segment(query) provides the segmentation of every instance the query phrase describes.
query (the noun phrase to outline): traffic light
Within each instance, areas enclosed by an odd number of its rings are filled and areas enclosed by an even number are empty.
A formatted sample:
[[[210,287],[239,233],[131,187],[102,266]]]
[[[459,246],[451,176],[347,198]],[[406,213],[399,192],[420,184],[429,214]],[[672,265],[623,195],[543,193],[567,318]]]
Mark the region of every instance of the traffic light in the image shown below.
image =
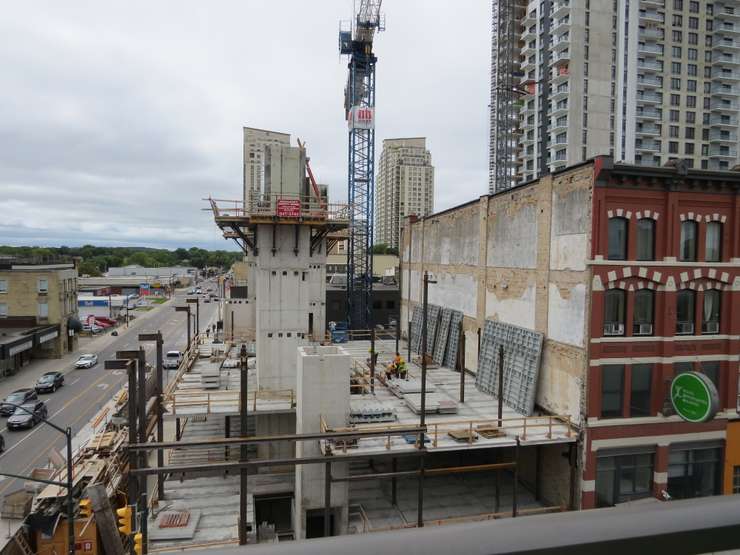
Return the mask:
[[[132,530],[132,509],[129,505],[124,507],[116,510],[116,512],[118,519],[118,528],[121,534],[126,535],[131,534]]]
[[[90,499],[84,498],[79,501],[80,517],[86,519],[91,517],[93,512],[92,507],[92,503]]]
[[[142,555],[143,551],[143,536],[141,532],[134,534],[133,538],[134,544],[134,550],[137,555]]]

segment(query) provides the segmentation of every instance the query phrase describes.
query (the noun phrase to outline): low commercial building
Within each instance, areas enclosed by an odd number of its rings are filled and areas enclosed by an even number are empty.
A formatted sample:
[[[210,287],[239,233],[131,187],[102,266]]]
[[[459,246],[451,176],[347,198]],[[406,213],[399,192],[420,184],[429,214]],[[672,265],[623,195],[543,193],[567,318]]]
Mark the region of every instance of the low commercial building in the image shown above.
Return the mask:
[[[537,411],[567,415],[583,434],[578,463],[580,508],[612,505],[644,497],[681,498],[740,492],[740,423],[738,412],[738,363],[740,346],[740,173],[693,170],[678,162],[674,167],[652,168],[615,164],[611,158],[600,157],[497,194],[489,195],[420,220],[405,222],[402,245],[402,322],[408,322],[422,298],[424,272],[432,273],[434,283],[428,286],[429,303],[461,312],[465,367],[475,374],[486,355],[478,341],[490,321],[504,323],[545,335],[536,396]],[[670,392],[673,378],[691,371],[706,385],[706,414],[689,422]]]
[[[77,311],[77,268],[72,260],[60,258],[43,259],[7,257],[0,260],[0,375],[15,373],[34,358],[57,358],[77,348],[77,332],[80,327]]]
[[[163,296],[171,293],[175,284],[156,277],[136,276],[128,276],[110,277],[103,276],[99,277],[79,277],[79,291],[98,296],[117,295],[133,295],[137,296],[158,295]]]
[[[194,267],[175,266],[173,267],[144,267],[137,265],[130,265],[122,267],[110,267],[106,273],[107,277],[128,277],[132,276],[157,278],[169,282],[170,278],[181,278],[187,281],[186,285],[195,280],[198,275],[198,269]]]

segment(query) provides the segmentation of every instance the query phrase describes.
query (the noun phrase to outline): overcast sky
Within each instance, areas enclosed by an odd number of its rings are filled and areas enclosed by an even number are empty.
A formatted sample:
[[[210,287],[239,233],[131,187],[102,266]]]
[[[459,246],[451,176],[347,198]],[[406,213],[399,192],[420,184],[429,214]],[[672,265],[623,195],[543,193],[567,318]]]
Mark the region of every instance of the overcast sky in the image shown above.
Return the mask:
[[[57,246],[86,244],[177,247],[234,248],[233,243],[223,240],[204,207],[203,197],[240,198],[242,189],[242,125],[288,132],[306,141],[317,180],[330,185],[331,199],[346,200],[347,132],[342,105],[347,62],[337,52],[338,20],[351,18],[352,0],[125,1],[4,1],[0,37],[0,244]],[[436,170],[435,211],[487,193],[490,0],[384,0],[387,30],[377,38],[377,155],[384,137],[426,136]]]

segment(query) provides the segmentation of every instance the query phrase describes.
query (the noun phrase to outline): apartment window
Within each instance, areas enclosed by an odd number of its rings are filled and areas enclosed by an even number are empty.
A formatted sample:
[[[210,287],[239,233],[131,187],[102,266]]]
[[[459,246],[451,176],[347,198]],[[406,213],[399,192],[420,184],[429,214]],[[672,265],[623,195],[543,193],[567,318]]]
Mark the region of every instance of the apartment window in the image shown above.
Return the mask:
[[[624,365],[604,365],[602,368],[601,418],[622,417],[623,398],[624,388]]]
[[[711,448],[687,448],[672,450],[669,454],[669,461],[667,490],[669,495],[676,499],[682,499],[716,495],[720,493],[721,460],[721,448],[716,446]]]
[[[681,63],[679,62],[672,62],[671,65],[671,69],[672,73],[676,75],[680,75],[681,73]]]
[[[697,76],[698,74],[697,65],[695,64],[687,64],[687,72],[689,76]]]
[[[643,218],[637,221],[637,251],[636,256],[637,260],[654,260],[655,231],[655,221],[648,218]]]
[[[46,278],[38,278],[37,287],[37,291],[40,293],[47,293],[48,291],[48,279]]]
[[[732,493],[735,494],[740,493],[740,466],[734,466],[733,469],[732,486],[733,490]]]
[[[648,336],[653,334],[654,312],[654,292],[649,289],[639,289],[634,296],[634,310],[633,335],[640,336]]]
[[[691,60],[698,60],[698,50],[694,48],[689,48],[688,51],[688,59]]]
[[[707,4],[706,7],[706,15],[711,16],[713,15],[713,4]]]
[[[44,319],[48,318],[48,303],[44,302],[39,302],[37,305],[37,315],[39,319]]]
[[[678,153],[678,142],[671,141],[670,143],[669,141],[669,153],[674,154]]]
[[[679,11],[683,9],[683,0],[674,0],[673,4],[674,10],[675,10]]]
[[[605,336],[624,336],[625,307],[625,291],[620,289],[608,289],[605,294],[605,307],[603,331]]]
[[[673,123],[679,122],[680,118],[680,112],[677,110],[670,110],[669,114],[669,118],[671,122],[675,122]]]
[[[652,481],[654,468],[653,460],[654,456],[652,452],[612,455],[607,452],[597,458],[596,489],[597,507],[607,507],[636,499],[650,497],[653,485]]]
[[[689,11],[692,13],[699,13],[699,2],[697,1],[693,1],[693,0],[689,2]]]
[[[0,317],[5,318],[3,317],[7,317],[8,313],[8,310],[7,303],[0,303]]]
[[[676,107],[680,106],[680,95],[678,94],[671,94],[670,97],[670,105]]]
[[[697,225],[696,221],[687,221],[689,220],[681,222],[679,259],[682,261],[696,261]]]
[[[697,33],[689,32],[688,35],[688,43],[691,45],[698,45],[698,35]],[[708,45],[711,46],[711,45],[712,44]]]
[[[673,46],[671,50],[672,56],[677,58],[681,58],[682,56],[682,48],[679,46]]]
[[[695,291],[688,289],[683,289],[677,293],[677,308],[676,312],[677,316],[676,329],[676,335],[689,335],[694,333],[695,305]]]
[[[706,227],[706,236],[705,245],[706,249],[705,258],[707,262],[721,262],[722,232],[722,223],[713,221],[708,223]]]
[[[687,80],[687,91],[690,92],[696,92],[697,90],[697,81],[695,80]]]
[[[0,279],[0,293],[7,293],[8,287],[7,283],[7,279]]]
[[[678,30],[673,30],[672,33],[672,40],[675,42],[681,42],[682,40],[682,31]]]
[[[649,364],[634,364],[631,368],[630,412],[629,417],[642,417],[651,415],[651,396],[652,366]]]
[[[608,226],[608,259],[613,260],[625,260],[627,256],[627,240],[628,220],[620,217],[614,217],[609,219]]]
[[[678,138],[679,136],[679,127],[677,126],[669,126],[669,134],[670,138]]]
[[[688,139],[694,139],[695,132],[695,128],[691,127],[687,127],[685,130],[685,138]]]
[[[721,294],[719,290],[712,289],[704,291],[704,299],[702,315],[702,334],[715,334],[719,333],[720,324]]]
[[[683,24],[683,19],[682,15],[678,14],[674,14],[672,20],[672,25],[675,27],[681,27]]]
[[[689,28],[692,29],[698,29],[699,27],[699,19],[695,17],[689,17]],[[707,29],[710,30],[712,29]]]
[[[679,78],[671,78],[671,90],[680,90],[681,86],[681,79]]]

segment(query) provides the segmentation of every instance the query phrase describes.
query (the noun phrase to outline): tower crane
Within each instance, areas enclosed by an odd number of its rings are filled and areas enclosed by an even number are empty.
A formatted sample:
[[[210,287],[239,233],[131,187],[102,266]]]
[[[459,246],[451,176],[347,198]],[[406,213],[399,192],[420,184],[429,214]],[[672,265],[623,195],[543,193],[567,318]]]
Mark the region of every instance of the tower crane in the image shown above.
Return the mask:
[[[339,36],[339,52],[349,58],[344,104],[346,120],[348,124],[348,194],[349,214],[347,280],[347,321],[350,329],[366,329],[372,326],[371,308],[372,286],[373,211],[374,195],[375,115],[375,69],[377,58],[373,52],[373,41],[375,33],[385,30],[384,19],[380,13],[382,0],[361,0],[350,24],[340,23]]]

